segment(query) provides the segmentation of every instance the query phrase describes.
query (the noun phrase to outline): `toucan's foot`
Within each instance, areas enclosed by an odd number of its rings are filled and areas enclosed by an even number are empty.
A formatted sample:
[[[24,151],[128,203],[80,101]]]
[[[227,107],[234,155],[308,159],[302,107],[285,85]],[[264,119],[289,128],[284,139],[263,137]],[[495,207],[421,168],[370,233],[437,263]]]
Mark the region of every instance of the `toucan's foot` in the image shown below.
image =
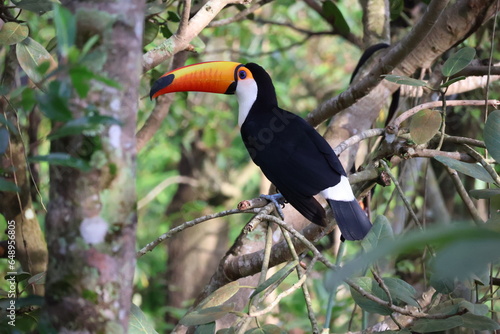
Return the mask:
[[[284,214],[282,210],[282,208],[284,208],[286,200],[285,199],[282,194],[278,193],[276,194],[269,195],[261,194],[259,197],[263,198],[273,203],[274,204],[277,211],[282,219],[284,219]]]

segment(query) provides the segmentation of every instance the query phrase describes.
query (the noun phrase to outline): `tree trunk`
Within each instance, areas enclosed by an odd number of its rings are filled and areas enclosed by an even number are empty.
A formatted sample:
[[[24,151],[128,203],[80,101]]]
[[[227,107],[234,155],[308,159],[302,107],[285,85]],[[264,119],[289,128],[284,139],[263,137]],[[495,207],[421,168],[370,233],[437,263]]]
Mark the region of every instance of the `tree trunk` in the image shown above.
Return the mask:
[[[135,165],[136,154],[135,133],[139,80],[141,71],[142,39],[144,16],[144,0],[88,1],[62,1],[77,17],[77,43],[80,47],[92,36],[99,35],[98,48],[105,52],[106,60],[101,68],[96,61],[91,69],[120,83],[121,89],[95,84],[85,98],[72,97],[70,105],[74,117],[81,116],[80,108],[90,104],[95,105],[101,115],[111,116],[121,121],[121,125],[112,125],[94,137],[77,135],[52,141],[51,152],[84,153],[89,156],[100,157],[101,164],[87,172],[67,167],[50,165],[50,203],[46,220],[46,232],[49,248],[49,261],[46,286],[46,304],[43,316],[45,324],[60,333],[127,333],[128,313],[131,306],[132,282],[135,266],[135,238],[136,220]]]

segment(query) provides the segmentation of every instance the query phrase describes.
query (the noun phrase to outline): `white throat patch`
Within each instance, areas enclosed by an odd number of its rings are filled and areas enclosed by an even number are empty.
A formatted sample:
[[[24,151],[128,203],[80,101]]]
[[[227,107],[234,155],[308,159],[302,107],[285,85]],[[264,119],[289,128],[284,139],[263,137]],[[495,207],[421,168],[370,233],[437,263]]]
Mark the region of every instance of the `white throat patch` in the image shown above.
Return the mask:
[[[236,92],[235,92],[238,99],[239,109],[238,121],[238,125],[241,127],[245,120],[257,97],[258,89],[256,82],[252,79],[248,79],[246,80],[241,80],[237,82]]]

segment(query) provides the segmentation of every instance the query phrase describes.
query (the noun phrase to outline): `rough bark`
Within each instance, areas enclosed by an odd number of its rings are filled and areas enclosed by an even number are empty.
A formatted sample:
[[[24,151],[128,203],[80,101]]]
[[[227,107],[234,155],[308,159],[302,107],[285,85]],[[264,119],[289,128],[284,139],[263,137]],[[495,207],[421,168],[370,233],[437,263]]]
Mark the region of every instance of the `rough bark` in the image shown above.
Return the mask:
[[[46,286],[46,304],[43,316],[46,324],[61,333],[122,333],[127,332],[129,310],[131,306],[132,282],[135,265],[135,234],[136,222],[135,161],[136,155],[135,132],[139,81],[141,69],[142,39],[144,16],[144,0],[119,0],[113,1],[63,1],[63,5],[67,6],[77,17],[77,43],[81,46],[87,39],[96,34],[100,36],[99,47],[108,55],[101,69],[95,63],[93,70],[119,82],[121,89],[95,84],[85,99],[74,97],[70,105],[75,118],[81,114],[79,107],[94,104],[102,115],[111,116],[121,121],[122,126],[112,125],[97,135],[102,147],[98,147],[90,138],[79,135],[53,140],[50,152],[67,152],[82,156],[100,155],[102,164],[98,167],[94,166],[89,173],[71,168],[51,165],[50,170],[50,203],[46,220],[46,232],[49,248],[49,262]]]

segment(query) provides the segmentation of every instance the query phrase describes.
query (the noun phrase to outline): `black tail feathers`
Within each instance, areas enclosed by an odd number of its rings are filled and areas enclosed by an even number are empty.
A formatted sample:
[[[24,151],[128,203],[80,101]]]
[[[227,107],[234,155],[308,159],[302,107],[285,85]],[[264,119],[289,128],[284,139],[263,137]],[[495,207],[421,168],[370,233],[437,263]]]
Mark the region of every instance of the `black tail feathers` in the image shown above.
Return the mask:
[[[347,240],[359,240],[363,239],[371,228],[372,225],[366,214],[362,209],[356,200],[348,201],[339,201],[328,199],[327,200],[333,211],[335,219],[340,229],[343,238]]]

